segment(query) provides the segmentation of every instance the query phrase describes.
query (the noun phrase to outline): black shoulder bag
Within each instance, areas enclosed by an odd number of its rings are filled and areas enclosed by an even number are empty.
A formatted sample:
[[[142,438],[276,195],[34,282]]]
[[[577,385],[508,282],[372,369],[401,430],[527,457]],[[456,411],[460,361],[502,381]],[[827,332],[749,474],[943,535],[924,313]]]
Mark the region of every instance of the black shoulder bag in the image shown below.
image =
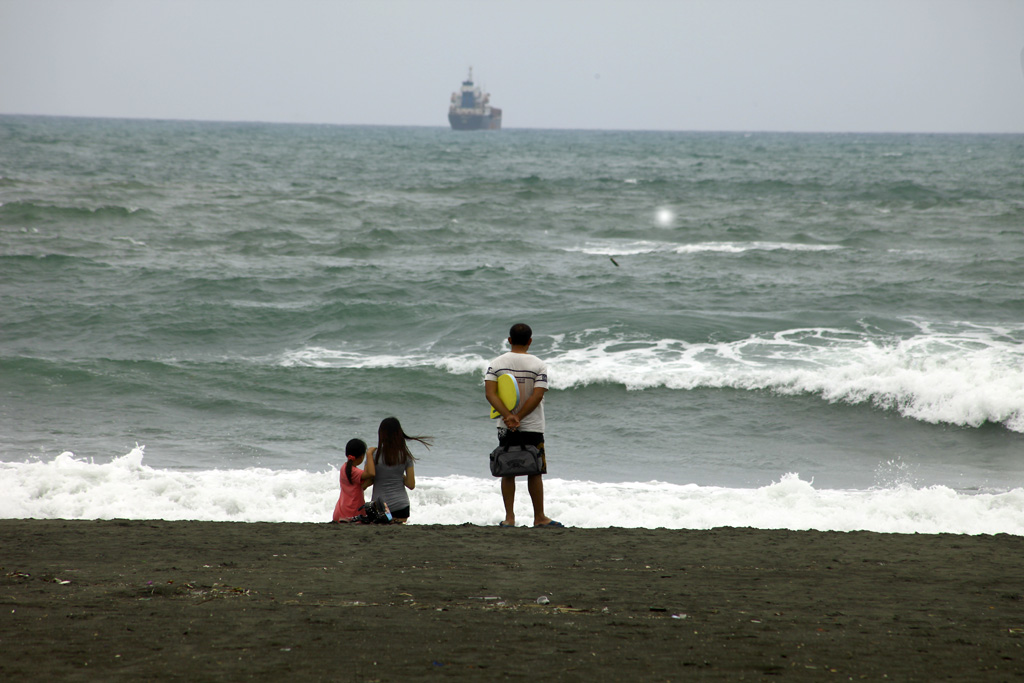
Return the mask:
[[[531,445],[520,445],[518,446],[500,446],[490,453],[490,469],[493,476],[498,477],[531,475],[542,474],[542,459],[538,448]]]

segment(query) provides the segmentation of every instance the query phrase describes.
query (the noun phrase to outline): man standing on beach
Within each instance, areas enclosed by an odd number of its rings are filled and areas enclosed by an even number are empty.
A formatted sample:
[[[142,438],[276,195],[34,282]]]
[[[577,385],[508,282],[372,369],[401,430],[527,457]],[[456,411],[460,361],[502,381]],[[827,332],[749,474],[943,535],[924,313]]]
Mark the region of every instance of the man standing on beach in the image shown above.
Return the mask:
[[[492,361],[485,374],[485,394],[488,401],[500,414],[502,421],[498,426],[499,446],[532,445],[540,451],[542,465],[541,474],[527,476],[527,485],[534,509],[534,527],[559,527],[564,526],[544,515],[543,484],[542,475],[546,473],[546,460],[544,446],[544,435],[545,423],[542,401],[547,390],[547,370],[544,362],[528,352],[532,339],[532,329],[523,322],[511,326],[508,340],[511,350]],[[501,374],[512,374],[519,386],[521,400],[513,412],[506,408],[498,395],[497,380]],[[515,476],[502,477],[501,488],[506,517],[498,526],[515,527],[514,501],[516,486]]]

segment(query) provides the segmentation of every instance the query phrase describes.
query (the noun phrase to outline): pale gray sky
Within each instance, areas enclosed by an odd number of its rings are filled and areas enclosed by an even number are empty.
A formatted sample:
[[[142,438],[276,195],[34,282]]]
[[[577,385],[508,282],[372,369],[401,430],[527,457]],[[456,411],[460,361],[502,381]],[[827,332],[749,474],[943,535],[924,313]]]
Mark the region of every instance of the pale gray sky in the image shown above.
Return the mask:
[[[0,113],[113,117],[444,126],[450,94],[457,89],[469,66],[503,111],[506,128],[548,128],[773,131],[1024,132],[1024,0],[0,0]]]

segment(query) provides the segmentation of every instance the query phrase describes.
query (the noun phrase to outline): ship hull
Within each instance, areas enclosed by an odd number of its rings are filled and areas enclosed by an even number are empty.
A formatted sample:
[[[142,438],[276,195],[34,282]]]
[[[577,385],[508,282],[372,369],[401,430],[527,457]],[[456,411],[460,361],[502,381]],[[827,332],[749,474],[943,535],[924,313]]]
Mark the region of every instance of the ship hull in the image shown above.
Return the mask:
[[[492,108],[491,114],[466,114],[453,112],[449,112],[448,117],[452,130],[468,131],[475,130],[501,130],[501,112]]]

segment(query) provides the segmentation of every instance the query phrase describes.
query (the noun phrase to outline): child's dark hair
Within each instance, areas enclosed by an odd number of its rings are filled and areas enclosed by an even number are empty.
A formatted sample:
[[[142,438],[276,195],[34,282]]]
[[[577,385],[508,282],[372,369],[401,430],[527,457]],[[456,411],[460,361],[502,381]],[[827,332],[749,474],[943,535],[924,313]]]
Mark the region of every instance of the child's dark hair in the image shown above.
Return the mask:
[[[387,417],[381,423],[378,430],[379,440],[377,450],[374,455],[374,462],[379,463],[382,459],[386,465],[391,466],[414,461],[415,460],[406,443],[410,440],[418,441],[428,448],[431,444],[432,437],[410,436],[404,432],[398,419],[394,417]]]
[[[352,484],[351,471],[353,460],[347,458],[352,455],[356,458],[365,454],[367,450],[367,445],[362,439],[354,438],[347,442],[345,450],[347,461],[345,467],[345,474],[348,481]]]

